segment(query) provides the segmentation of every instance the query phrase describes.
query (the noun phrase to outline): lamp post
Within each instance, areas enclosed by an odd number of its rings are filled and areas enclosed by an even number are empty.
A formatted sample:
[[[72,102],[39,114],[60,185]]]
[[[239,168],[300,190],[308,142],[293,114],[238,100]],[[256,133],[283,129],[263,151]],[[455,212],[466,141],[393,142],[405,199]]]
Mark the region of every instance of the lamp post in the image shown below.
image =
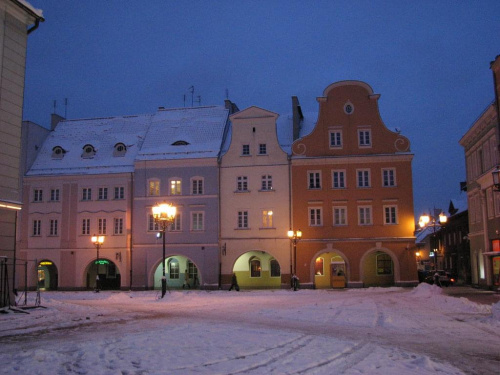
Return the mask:
[[[95,245],[96,249],[96,259],[95,263],[96,273],[96,278],[95,291],[97,294],[100,290],[99,273],[98,274],[99,266],[99,251],[104,241],[104,236],[97,236],[94,234],[91,239],[92,243]]]
[[[447,221],[447,216],[442,212],[438,215],[433,216],[425,214],[419,217],[419,225],[421,228],[428,227],[433,227],[433,242],[435,247],[436,235],[436,227],[441,228]],[[437,270],[437,255],[438,249],[433,247],[430,249],[433,251],[434,261],[435,270]]]
[[[171,204],[163,203],[162,204],[158,204],[152,207],[154,222],[158,224],[160,228],[162,235],[163,242],[162,275],[162,294],[161,298],[163,298],[166,293],[166,289],[167,285],[166,283],[165,268],[165,246],[166,228],[174,221],[176,214],[176,207]]]
[[[291,228],[287,233],[287,234],[293,245],[293,274],[291,280],[291,284],[295,292],[297,289],[297,278],[296,274],[297,270],[296,266],[297,262],[296,253],[297,244],[301,238],[302,237],[302,233],[300,229],[294,232]]]

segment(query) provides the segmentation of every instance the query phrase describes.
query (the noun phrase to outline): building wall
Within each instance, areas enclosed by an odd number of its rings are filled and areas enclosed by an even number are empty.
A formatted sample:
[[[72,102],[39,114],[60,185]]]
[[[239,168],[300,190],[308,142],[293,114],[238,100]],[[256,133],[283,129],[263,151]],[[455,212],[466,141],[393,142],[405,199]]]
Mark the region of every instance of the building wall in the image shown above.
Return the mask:
[[[277,137],[276,124],[277,114],[255,107],[250,107],[231,116],[232,128],[231,143],[226,153],[222,156],[220,165],[221,229],[222,265],[222,284],[229,284],[232,272],[236,271],[241,284],[244,279],[249,286],[270,287],[278,285],[275,281],[265,280],[264,273],[259,281],[248,277],[249,266],[247,261],[247,271],[235,266],[239,258],[245,254],[254,251],[261,252],[262,273],[266,272],[269,259],[274,258],[279,262],[281,273],[280,284],[288,285],[290,278],[290,243],[287,237],[289,226],[289,165],[286,153],[281,149]],[[238,212],[248,212],[248,227],[238,228]],[[262,189],[262,176],[272,176],[272,189]],[[272,212],[272,223],[268,228],[264,223],[263,212]],[[238,177],[247,177],[247,189],[238,190]],[[266,153],[262,155],[258,154],[261,143],[266,145]],[[249,155],[243,155],[243,145],[248,145]]]
[[[218,227],[219,219],[218,168],[216,158],[202,159],[147,161],[136,162],[134,189],[134,236],[133,269],[133,288],[155,288],[153,277],[156,269],[161,266],[162,252],[162,239],[157,237],[157,231],[149,227],[149,219],[154,205],[165,202],[176,206],[178,215],[181,215],[181,230],[169,230],[166,235],[166,257],[175,256],[185,257],[193,262],[198,270],[201,285],[208,288],[214,288],[218,286],[219,271],[219,258]],[[203,213],[203,230],[197,230],[192,227],[192,213]],[[203,194],[193,194],[192,187],[192,178],[203,179]],[[152,180],[158,180],[160,184],[160,191],[158,196],[150,195],[148,189],[148,182]],[[181,180],[181,194],[172,195],[169,184],[170,179]]]
[[[316,126],[310,134],[294,142],[292,149],[292,198],[293,228],[302,230],[303,238],[298,245],[297,273],[303,284],[315,284],[314,267],[316,257],[332,251],[345,261],[348,282],[350,286],[398,284],[404,285],[414,283],[416,279],[416,266],[413,254],[414,242],[414,224],[411,161],[413,156],[409,152],[409,141],[398,133],[388,130],[380,119],[377,103],[379,95],[375,95],[369,86],[361,82],[346,81],[333,84],[326,88],[323,97],[319,98],[320,110]],[[390,282],[387,276],[374,277],[374,265],[379,252],[389,254],[394,264]],[[393,186],[383,186],[384,171],[390,171],[394,179]],[[389,224],[385,222],[385,209],[395,210],[395,222]],[[358,173],[368,176],[369,184],[365,187],[358,187]],[[368,208],[371,214],[369,222],[362,222],[359,210]],[[345,185],[335,185],[334,173],[341,173]],[[360,145],[360,132],[364,132],[363,139],[367,141],[366,132],[370,140],[367,145]],[[343,214],[343,220],[335,220],[335,212]],[[311,175],[315,185],[310,186]]]

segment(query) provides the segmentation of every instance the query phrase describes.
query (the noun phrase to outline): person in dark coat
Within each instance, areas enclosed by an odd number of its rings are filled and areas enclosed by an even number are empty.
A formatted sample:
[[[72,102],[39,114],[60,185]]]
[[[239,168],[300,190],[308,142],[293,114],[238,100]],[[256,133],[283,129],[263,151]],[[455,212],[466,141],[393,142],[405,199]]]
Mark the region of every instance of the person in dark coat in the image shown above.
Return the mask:
[[[239,286],[237,282],[237,278],[235,273],[233,273],[231,279],[231,285],[229,289],[230,292],[233,288],[234,287],[236,291],[239,291]]]

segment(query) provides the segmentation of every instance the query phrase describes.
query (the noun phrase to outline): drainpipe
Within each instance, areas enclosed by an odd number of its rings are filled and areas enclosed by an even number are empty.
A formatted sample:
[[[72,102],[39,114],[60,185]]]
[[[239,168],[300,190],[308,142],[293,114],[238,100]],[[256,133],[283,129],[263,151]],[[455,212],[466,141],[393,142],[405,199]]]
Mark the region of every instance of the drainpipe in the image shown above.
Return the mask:
[[[130,246],[129,257],[129,289],[131,292],[133,283],[132,284],[133,274],[133,225],[134,203],[134,172],[131,172],[131,188],[130,197],[131,201],[130,208],[130,241],[129,248]]]
[[[31,28],[27,30],[27,31],[28,36],[30,33],[34,31],[39,27],[40,19],[41,18],[36,18],[35,23]]]

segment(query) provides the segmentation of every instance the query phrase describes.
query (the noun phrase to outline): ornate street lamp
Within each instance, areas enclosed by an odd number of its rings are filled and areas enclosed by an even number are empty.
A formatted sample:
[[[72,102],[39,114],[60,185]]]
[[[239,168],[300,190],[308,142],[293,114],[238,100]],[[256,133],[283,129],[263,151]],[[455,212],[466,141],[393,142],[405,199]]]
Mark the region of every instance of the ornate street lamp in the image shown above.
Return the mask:
[[[500,191],[500,166],[497,166],[492,172],[493,183],[494,187],[494,191]]]
[[[166,229],[169,225],[173,223],[176,215],[176,207],[171,204],[163,203],[152,207],[152,212],[154,220],[159,226],[162,234],[163,244],[162,272],[162,294],[161,298],[163,298],[166,293],[167,283],[166,285],[165,266],[165,245]]]
[[[97,294],[100,290],[100,283],[98,269],[99,271],[99,251],[104,241],[104,236],[97,236],[94,234],[91,239],[92,243],[95,245],[96,249],[96,259],[95,263],[96,273],[96,279],[95,290],[94,290]]]
[[[300,229],[294,232],[291,228],[287,233],[287,234],[293,245],[293,274],[291,280],[291,284],[294,291],[298,290],[297,289],[298,280],[296,274],[297,271],[296,266],[297,262],[296,253],[297,244],[300,240],[302,236],[302,233]]]
[[[439,215],[435,216],[425,214],[419,217],[419,225],[421,228],[428,227],[433,227],[433,241],[435,246],[436,236],[436,227],[441,228],[447,221],[447,216],[442,211]],[[435,270],[437,270],[437,256],[438,248],[431,248],[434,258],[434,262]]]

